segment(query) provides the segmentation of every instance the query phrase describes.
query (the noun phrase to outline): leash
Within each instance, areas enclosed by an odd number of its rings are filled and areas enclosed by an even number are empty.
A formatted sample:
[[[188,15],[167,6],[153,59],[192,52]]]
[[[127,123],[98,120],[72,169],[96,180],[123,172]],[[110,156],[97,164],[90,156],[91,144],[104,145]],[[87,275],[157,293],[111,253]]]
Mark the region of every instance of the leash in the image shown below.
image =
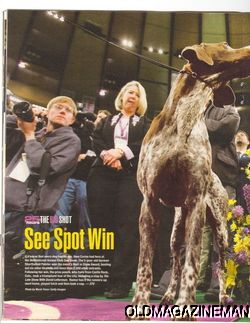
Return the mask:
[[[159,67],[160,67],[180,73],[185,73],[202,82],[203,82],[213,90],[213,88],[208,81],[199,77],[199,75],[195,72],[188,73],[187,71],[181,70],[178,69],[172,66],[162,63],[150,58],[130,50],[123,47],[111,41],[110,41],[103,37],[91,31],[85,27],[79,24],[74,22],[67,18],[64,18],[65,21],[70,24],[82,30],[86,33],[93,37],[106,43],[110,45],[126,52],[130,54]]]
[[[52,16],[56,19],[59,19],[63,18],[63,21],[67,22],[69,24],[82,30],[86,33],[93,37],[110,45],[126,52],[143,60],[160,67],[174,71],[179,73],[181,71],[180,70],[172,66],[162,63],[159,62],[155,60],[140,54],[125,48],[113,42],[108,40],[105,38],[91,31],[87,28],[78,23],[76,23],[65,17],[58,17],[58,14],[54,11],[50,11]]]
[[[204,79],[203,79],[195,72],[188,72],[184,70],[179,70],[179,69],[169,65],[160,62],[133,51],[125,48],[111,41],[110,41],[103,37],[91,31],[87,28],[78,23],[74,22],[67,18],[63,16],[59,17],[57,13],[57,11],[48,11],[55,19],[59,19],[60,21],[64,21],[71,25],[80,29],[89,35],[109,45],[119,49],[128,53],[134,56],[150,63],[159,67],[160,67],[180,73],[185,73],[198,80],[204,83],[208,86],[213,90],[213,88],[209,82]]]
[[[192,71],[190,72],[183,70],[182,70],[178,73],[184,74],[184,73],[191,76],[191,77],[200,81],[204,83],[208,86],[213,90],[214,90],[213,86],[206,80],[200,77],[197,73]]]
[[[213,86],[206,80],[201,78],[196,72],[188,72],[174,67],[160,62],[133,51],[125,48],[119,45],[118,44],[108,40],[102,36],[101,36],[78,23],[74,22],[67,18],[63,16],[58,16],[57,11],[51,10],[47,12],[56,19],[64,22],[64,21],[71,25],[80,29],[89,35],[103,42],[128,53],[134,56],[150,63],[159,67],[160,67],[180,73],[185,73],[192,76],[194,78],[204,83],[208,86],[213,90],[214,90]]]

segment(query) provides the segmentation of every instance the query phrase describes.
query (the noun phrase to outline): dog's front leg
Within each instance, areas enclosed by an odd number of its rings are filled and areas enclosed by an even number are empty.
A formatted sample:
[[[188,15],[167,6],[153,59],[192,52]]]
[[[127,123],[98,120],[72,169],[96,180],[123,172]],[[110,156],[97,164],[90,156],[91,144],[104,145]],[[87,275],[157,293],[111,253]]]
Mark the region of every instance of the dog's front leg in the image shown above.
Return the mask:
[[[161,304],[169,304],[167,305],[173,304],[177,291],[177,287],[180,282],[181,270],[181,247],[184,247],[185,226],[185,222],[187,211],[185,208],[175,207],[175,218],[171,236],[171,251],[173,262],[172,267],[172,271],[170,281],[168,288],[161,301]]]
[[[138,268],[135,294],[131,304],[136,305],[149,305],[149,300],[152,281],[152,264],[155,245],[157,233],[158,233],[160,218],[159,212],[163,211],[162,210],[162,206],[159,201],[157,201],[150,199],[144,197],[144,200],[142,204],[140,218],[139,222],[140,240],[140,251]]]
[[[183,305],[189,305],[194,303],[196,294],[196,288],[199,266],[201,247],[202,230],[204,226],[205,219],[206,203],[204,195],[199,195],[191,198],[193,199],[188,203],[188,207],[189,205],[186,223],[186,256],[184,265],[182,271],[180,290],[179,296],[176,304],[180,306]]]

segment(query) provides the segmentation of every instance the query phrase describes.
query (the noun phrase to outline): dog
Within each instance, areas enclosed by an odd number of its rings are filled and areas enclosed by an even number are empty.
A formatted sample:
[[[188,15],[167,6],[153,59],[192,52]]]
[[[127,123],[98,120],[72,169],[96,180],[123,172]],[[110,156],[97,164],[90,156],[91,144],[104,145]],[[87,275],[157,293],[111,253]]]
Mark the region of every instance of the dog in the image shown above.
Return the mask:
[[[211,170],[211,148],[204,119],[204,112],[209,102],[228,104],[232,104],[235,99],[232,89],[227,84],[230,79],[250,76],[250,46],[237,49],[231,48],[226,42],[222,43],[204,44],[185,47],[182,52],[182,57],[188,61],[177,77],[172,87],[168,98],[161,112],[154,119],[149,130],[144,139],[140,155],[137,176],[138,184],[144,198],[142,204],[139,222],[140,240],[140,252],[137,276],[136,289],[132,304],[137,306],[148,305],[152,280],[152,264],[154,249],[159,227],[162,204],[175,207],[175,218],[171,238],[171,250],[173,259],[172,274],[169,286],[160,303],[165,304],[172,304],[176,295],[177,281],[181,278],[179,294],[176,305],[183,306],[195,303],[196,286],[199,266],[202,232],[207,208],[211,210],[214,227],[213,229],[219,252],[219,268],[218,273],[220,289],[219,300],[221,304],[227,304],[229,298],[226,292],[224,274],[224,256],[227,245],[227,229],[226,225],[227,203],[227,194],[216,174]],[[180,262],[180,247],[185,242],[186,247],[185,262],[182,269]]]

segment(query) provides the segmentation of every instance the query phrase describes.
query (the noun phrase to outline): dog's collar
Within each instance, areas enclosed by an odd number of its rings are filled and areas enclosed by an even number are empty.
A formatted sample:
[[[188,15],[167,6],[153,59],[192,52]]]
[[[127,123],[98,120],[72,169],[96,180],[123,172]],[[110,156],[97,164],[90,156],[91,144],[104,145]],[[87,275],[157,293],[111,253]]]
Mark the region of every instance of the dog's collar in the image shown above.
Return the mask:
[[[190,71],[191,72],[184,70],[180,70],[180,73],[183,74],[184,74],[184,73],[189,75],[193,78],[198,80],[204,83],[208,86],[213,90],[214,89],[212,85],[206,80],[200,77],[196,72]]]

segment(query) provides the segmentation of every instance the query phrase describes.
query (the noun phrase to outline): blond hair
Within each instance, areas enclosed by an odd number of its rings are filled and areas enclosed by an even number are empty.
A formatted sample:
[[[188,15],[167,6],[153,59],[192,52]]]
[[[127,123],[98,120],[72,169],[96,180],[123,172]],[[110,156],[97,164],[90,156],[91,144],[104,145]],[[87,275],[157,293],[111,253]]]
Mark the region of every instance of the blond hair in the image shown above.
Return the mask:
[[[64,96],[58,96],[54,98],[49,101],[47,105],[47,109],[49,110],[54,104],[59,103],[67,103],[73,110],[73,115],[76,116],[77,112],[77,107],[74,101],[70,97]]]
[[[137,86],[137,87],[139,91],[139,104],[136,113],[139,115],[144,115],[147,109],[147,102],[146,93],[144,87],[137,81],[131,81],[124,85],[117,96],[115,100],[115,106],[116,110],[121,111],[122,109],[122,100],[124,93],[128,87],[133,86]]]
[[[98,109],[97,116],[99,113],[103,113],[107,116],[111,115],[111,112],[105,109],[100,109],[99,111]]]

